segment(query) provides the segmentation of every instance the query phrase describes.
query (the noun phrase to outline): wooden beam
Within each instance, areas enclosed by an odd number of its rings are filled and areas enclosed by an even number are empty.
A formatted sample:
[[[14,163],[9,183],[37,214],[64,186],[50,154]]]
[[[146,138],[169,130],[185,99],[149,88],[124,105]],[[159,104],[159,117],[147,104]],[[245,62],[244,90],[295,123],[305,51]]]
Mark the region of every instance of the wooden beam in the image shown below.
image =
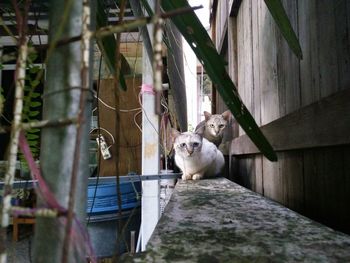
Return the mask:
[[[275,151],[280,151],[320,147],[350,144],[350,92],[349,88],[321,100],[317,102],[304,107],[294,112],[261,127],[262,131],[272,145]],[[254,154],[260,152],[251,141],[246,134],[232,140],[231,147],[232,155]]]
[[[242,0],[230,0],[229,3],[230,12],[230,16],[237,16]]]
[[[218,42],[219,40],[217,48],[218,51],[221,55],[224,54],[227,49],[227,44],[228,38],[227,40],[228,24],[228,19],[226,19],[224,26],[219,39],[218,38]]]

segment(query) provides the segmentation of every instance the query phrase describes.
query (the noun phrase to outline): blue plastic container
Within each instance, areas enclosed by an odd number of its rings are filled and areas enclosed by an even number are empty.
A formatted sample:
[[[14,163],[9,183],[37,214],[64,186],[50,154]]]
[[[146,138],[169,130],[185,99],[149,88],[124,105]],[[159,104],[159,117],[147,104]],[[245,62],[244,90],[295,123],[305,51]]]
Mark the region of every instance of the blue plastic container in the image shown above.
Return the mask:
[[[104,184],[92,185],[88,185],[88,200],[87,211],[88,215],[104,214],[109,213],[116,213],[119,209],[118,204],[117,187],[116,183],[102,183]],[[140,182],[126,182],[120,184],[120,188],[121,196],[122,203],[121,210],[127,210],[136,207],[140,205],[140,192],[141,186]]]

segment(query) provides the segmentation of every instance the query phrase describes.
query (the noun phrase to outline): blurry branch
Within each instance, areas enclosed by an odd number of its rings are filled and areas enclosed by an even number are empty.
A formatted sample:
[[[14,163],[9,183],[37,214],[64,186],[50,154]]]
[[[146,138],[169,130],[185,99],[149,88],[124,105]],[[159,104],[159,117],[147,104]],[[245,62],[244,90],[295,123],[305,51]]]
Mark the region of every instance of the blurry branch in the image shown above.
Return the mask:
[[[30,4],[30,0],[26,0],[22,16],[16,0],[13,0],[12,2],[16,15],[17,28],[19,33],[19,38],[18,42],[19,48],[19,54],[17,59],[15,75],[15,98],[13,114],[14,115],[11,127],[11,133],[7,159],[8,163],[7,169],[5,174],[4,187],[0,217],[1,226],[0,233],[0,243],[2,244],[0,247],[0,258],[2,262],[6,262],[7,258],[6,245],[5,247],[7,237],[6,232],[10,219],[10,215],[12,192],[12,186],[15,175],[20,129],[20,125],[22,121],[22,117],[23,101],[25,81],[26,71],[26,64],[28,55],[27,22],[27,17]]]
[[[127,32],[139,27],[144,26],[155,21],[153,17],[139,17],[141,18],[121,22],[117,25],[103,27],[98,30],[91,32],[91,38],[102,38],[109,35],[118,33]],[[172,11],[167,12],[160,15],[161,18],[168,18],[179,15],[191,12],[191,11],[199,9],[203,7],[202,5],[189,8],[182,8]],[[82,35],[78,35],[73,37],[60,39],[53,41],[50,45],[50,47],[54,48],[62,46],[78,41],[82,40]],[[37,47],[40,49],[48,49],[49,45],[42,45],[42,47]]]
[[[77,122],[77,118],[69,118],[65,119],[49,120],[34,121],[26,123],[22,123],[19,127],[23,130],[28,130],[36,128],[42,128],[59,127],[74,124],[78,123]],[[10,126],[1,126],[0,129],[0,134],[6,133],[10,132],[11,128]]]
[[[16,38],[8,27],[5,23],[2,17],[0,15],[0,24],[4,29],[9,36],[16,42],[14,43],[18,43],[18,39]]]
[[[19,215],[23,216],[38,217],[38,216],[43,217],[54,218],[60,216],[62,213],[59,211],[54,209],[42,208],[32,209],[34,208],[27,208],[23,207],[13,206],[10,211],[11,214],[14,215],[18,216]]]

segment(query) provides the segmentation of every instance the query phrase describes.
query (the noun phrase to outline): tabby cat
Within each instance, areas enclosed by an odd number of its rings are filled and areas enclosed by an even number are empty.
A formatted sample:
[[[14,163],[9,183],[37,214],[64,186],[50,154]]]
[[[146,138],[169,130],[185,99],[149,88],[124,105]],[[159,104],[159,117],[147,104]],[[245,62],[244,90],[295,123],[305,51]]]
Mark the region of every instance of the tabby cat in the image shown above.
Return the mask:
[[[172,128],[172,136],[174,140],[175,162],[182,171],[183,172],[182,179],[185,180],[198,180],[207,177],[212,177],[218,175],[222,170],[225,163],[223,155],[214,144],[203,138],[204,127],[201,127],[195,133],[189,132],[180,133],[180,132]]]
[[[216,145],[218,148],[221,143],[223,138],[224,132],[227,126],[231,116],[231,112],[228,110],[220,114],[212,114],[208,112],[204,111],[205,120],[201,122],[197,125],[196,130],[204,126],[205,127],[204,132],[204,138],[205,138]]]

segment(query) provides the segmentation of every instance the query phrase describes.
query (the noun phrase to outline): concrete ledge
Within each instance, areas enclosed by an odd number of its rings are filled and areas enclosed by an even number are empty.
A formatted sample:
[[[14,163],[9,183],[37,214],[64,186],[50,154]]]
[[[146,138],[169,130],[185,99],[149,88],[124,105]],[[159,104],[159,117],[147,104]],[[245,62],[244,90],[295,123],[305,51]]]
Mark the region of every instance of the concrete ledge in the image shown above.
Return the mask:
[[[133,258],[125,258],[125,262],[280,262],[350,262],[350,236],[335,231],[302,216],[278,204],[223,178],[207,180],[179,182],[171,199],[150,240],[146,252]]]

